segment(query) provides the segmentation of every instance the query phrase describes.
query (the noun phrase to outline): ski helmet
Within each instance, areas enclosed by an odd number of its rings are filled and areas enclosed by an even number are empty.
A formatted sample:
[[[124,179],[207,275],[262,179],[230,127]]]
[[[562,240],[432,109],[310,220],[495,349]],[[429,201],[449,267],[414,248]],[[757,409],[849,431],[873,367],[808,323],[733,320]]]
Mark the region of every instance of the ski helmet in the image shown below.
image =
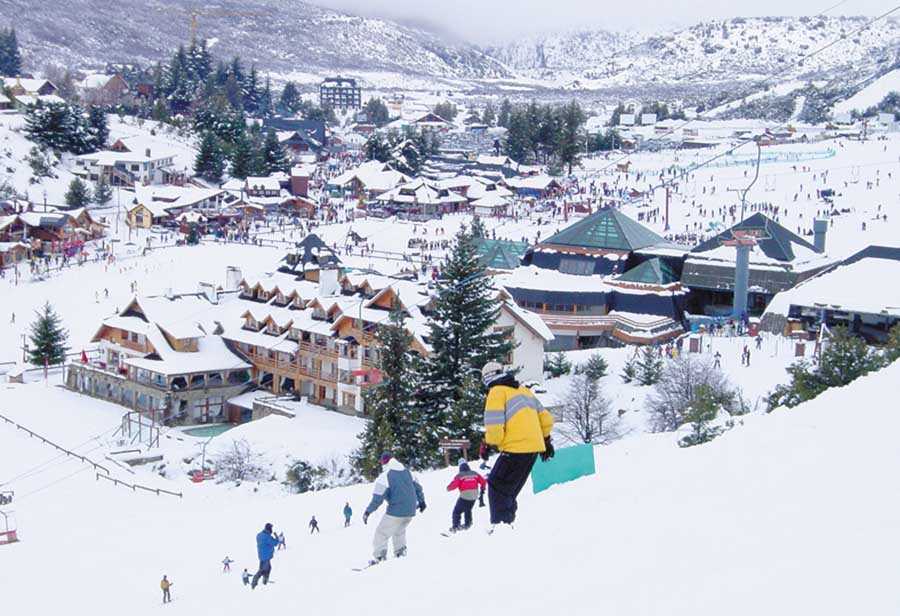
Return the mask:
[[[488,387],[495,381],[504,375],[505,371],[502,365],[498,362],[490,361],[484,365],[481,372],[482,376],[482,380],[485,386]]]

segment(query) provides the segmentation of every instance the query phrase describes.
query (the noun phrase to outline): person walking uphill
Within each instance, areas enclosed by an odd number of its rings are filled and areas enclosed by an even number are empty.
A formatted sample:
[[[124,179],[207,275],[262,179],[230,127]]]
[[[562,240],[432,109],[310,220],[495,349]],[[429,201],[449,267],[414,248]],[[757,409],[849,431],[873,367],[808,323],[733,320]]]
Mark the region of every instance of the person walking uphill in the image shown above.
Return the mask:
[[[352,509],[347,501],[343,509],[343,513],[345,518],[345,522],[344,526],[345,528],[350,526],[352,515]]]
[[[264,584],[268,584],[270,573],[271,575],[271,561],[278,543],[278,539],[273,533],[273,528],[271,523],[267,523],[262,531],[257,534],[256,538],[259,563],[259,568],[252,578],[251,588],[255,589],[261,577]]]
[[[163,603],[167,603],[171,601],[170,589],[173,584],[168,580],[166,575],[164,575],[161,581],[160,585],[163,595]]]
[[[489,504],[492,529],[501,524],[513,524],[516,518],[517,506],[517,497],[527,480],[538,455],[546,462],[554,456],[554,449],[550,434],[554,424],[552,416],[529,389],[522,386],[498,362],[489,362],[482,368],[482,379],[488,391],[484,414],[485,442],[498,448],[500,452],[487,479]]]
[[[447,487],[447,491],[452,491],[458,489],[460,493],[452,513],[452,523],[451,532],[468,529],[472,524],[472,512],[476,499],[480,500],[483,507],[483,496],[487,484],[483,477],[475,471],[471,470],[466,461],[460,461],[459,472]],[[460,524],[462,517],[465,521],[463,525]]]
[[[387,501],[387,511],[376,529],[373,544],[373,559],[369,564],[375,564],[386,559],[389,540],[393,543],[395,557],[406,556],[406,529],[418,510],[424,512],[426,505],[421,486],[412,473],[389,453],[383,453],[380,460],[384,470],[376,480],[372,498],[363,515],[363,520],[366,525],[370,515],[379,508],[383,501]]]

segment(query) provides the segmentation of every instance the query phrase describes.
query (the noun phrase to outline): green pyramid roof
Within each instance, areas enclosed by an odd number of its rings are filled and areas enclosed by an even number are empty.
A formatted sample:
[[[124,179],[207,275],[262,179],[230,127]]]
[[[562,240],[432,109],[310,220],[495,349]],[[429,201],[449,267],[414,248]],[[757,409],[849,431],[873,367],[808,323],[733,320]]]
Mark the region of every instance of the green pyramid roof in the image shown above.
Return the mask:
[[[668,243],[664,238],[615,209],[602,209],[560,231],[543,242],[545,244],[601,250],[633,251],[655,245]]]
[[[658,258],[652,258],[627,271],[616,278],[616,280],[626,282],[660,285],[666,285],[677,281],[677,276],[670,264]]]
[[[484,238],[480,238],[475,240],[479,255],[479,259],[483,266],[492,269],[514,269],[518,267],[524,254],[529,246],[527,243],[504,240],[497,240]]]

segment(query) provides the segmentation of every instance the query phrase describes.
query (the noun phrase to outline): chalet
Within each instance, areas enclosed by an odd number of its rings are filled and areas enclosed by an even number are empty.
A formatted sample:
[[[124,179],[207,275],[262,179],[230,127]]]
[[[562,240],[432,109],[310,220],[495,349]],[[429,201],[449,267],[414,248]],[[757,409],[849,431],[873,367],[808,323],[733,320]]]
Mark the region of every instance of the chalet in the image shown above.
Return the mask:
[[[58,88],[51,81],[44,79],[32,79],[17,77],[10,77],[4,78],[0,77],[0,84],[2,88],[8,90],[14,97],[23,96],[35,96],[33,97],[55,95],[58,93]]]
[[[13,109],[14,105],[12,100],[5,95],[1,90],[0,92],[0,111],[5,111]]]
[[[98,357],[86,363],[78,362],[66,366],[65,383],[69,389],[118,404],[140,412],[156,423],[169,425],[224,422],[226,400],[245,391],[250,384],[252,366],[230,350],[221,336],[219,294],[214,288],[203,293],[149,297],[136,297],[119,313],[103,320],[92,340],[99,350]]]
[[[108,150],[76,156],[73,173],[91,182],[104,181],[113,186],[133,187],[137,185],[164,184],[174,184],[183,181],[185,172],[176,170],[175,160],[177,153],[171,146],[162,141],[141,137],[129,137],[119,139],[110,146]]]
[[[328,181],[328,189],[334,192],[340,192],[346,195],[362,195],[373,198],[411,180],[409,176],[393,169],[389,163],[382,163],[376,160],[368,161],[333,178]]]
[[[277,134],[279,142],[293,161],[302,161],[306,160],[315,161],[323,150],[324,144],[320,142],[305,132],[301,131],[284,131]]]
[[[197,212],[210,218],[221,213],[224,191],[220,189],[168,186],[136,186],[134,199],[131,206],[127,208],[127,223],[134,228],[148,228],[153,225],[175,220],[182,214],[189,212]]]
[[[444,132],[448,131],[454,127],[453,123],[432,112],[428,112],[414,120],[413,125],[422,130],[437,132]]]
[[[43,105],[64,104],[65,100],[54,94],[42,95],[20,94],[13,94],[13,106],[17,111],[24,112],[30,107],[38,105]]]
[[[468,205],[468,200],[463,196],[446,188],[441,187],[423,178],[418,178],[377,196],[376,201],[390,210],[419,217],[431,218],[458,211]]]
[[[13,266],[20,262],[24,261],[28,255],[29,249],[28,245],[23,242],[6,242],[0,241],[0,268]]]
[[[544,198],[548,197],[561,190],[561,186],[557,180],[547,175],[535,175],[533,176],[508,178],[503,180],[503,184],[517,195],[529,197]]]
[[[128,84],[120,74],[98,74],[89,74],[75,86],[82,100],[87,104],[102,105],[115,105],[125,102],[129,99],[131,92]]]

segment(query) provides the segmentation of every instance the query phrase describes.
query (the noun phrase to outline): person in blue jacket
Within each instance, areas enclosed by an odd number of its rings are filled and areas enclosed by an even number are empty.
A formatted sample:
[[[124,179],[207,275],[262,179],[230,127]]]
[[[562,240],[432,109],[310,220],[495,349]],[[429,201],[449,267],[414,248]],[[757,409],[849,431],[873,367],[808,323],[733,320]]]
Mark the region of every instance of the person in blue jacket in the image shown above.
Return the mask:
[[[380,457],[384,472],[376,479],[372,499],[362,516],[365,524],[369,517],[385,500],[388,504],[387,511],[375,531],[372,565],[383,561],[387,558],[388,541],[392,541],[395,556],[399,558],[406,555],[406,529],[418,510],[424,512],[426,505],[422,488],[412,473],[390,454],[386,452]]]
[[[344,527],[350,526],[352,515],[352,509],[349,504],[349,502],[346,502],[344,507],[343,512],[345,518],[345,522]]]
[[[256,538],[259,563],[259,569],[252,578],[251,587],[253,590],[257,586],[259,579],[262,578],[263,584],[267,584],[271,573],[271,561],[278,543],[278,539],[273,532],[273,527],[271,523],[267,523],[262,531],[257,534]]]

